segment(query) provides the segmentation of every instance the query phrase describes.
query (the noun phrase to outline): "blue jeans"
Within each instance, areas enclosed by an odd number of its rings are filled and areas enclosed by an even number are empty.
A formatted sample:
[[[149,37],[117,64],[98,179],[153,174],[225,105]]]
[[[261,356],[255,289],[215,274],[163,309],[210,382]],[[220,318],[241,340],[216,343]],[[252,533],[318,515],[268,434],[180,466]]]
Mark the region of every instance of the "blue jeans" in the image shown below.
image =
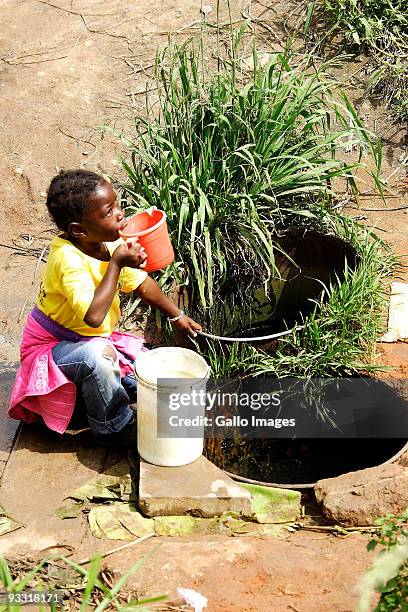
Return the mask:
[[[136,401],[136,382],[134,376],[128,375],[122,379],[119,364],[118,353],[111,343],[102,337],[95,340],[74,342],[62,341],[53,348],[52,352],[55,363],[69,380],[75,383],[77,390],[77,399],[76,408],[83,406],[92,432],[97,435],[111,434],[122,430],[129,422],[134,414],[129,404]]]

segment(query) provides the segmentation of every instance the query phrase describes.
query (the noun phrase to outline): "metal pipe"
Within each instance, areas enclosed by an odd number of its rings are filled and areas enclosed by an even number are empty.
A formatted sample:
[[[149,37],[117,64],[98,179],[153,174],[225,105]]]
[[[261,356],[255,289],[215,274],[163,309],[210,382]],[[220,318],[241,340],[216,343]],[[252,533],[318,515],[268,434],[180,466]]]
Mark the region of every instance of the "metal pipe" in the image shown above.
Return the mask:
[[[247,342],[249,343],[259,341],[263,341],[270,340],[282,337],[291,333],[298,330],[303,329],[306,325],[299,325],[287,330],[266,336],[252,337],[227,337],[211,334],[201,331],[196,332],[200,335],[208,338],[226,342]]]

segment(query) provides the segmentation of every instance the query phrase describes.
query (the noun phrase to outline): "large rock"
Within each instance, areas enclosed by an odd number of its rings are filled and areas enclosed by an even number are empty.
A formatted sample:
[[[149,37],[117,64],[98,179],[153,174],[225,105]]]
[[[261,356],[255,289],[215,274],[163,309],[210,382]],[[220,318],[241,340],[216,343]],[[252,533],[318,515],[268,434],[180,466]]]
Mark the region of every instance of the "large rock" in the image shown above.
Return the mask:
[[[390,513],[400,513],[408,507],[408,469],[398,464],[389,464],[345,474],[335,478],[331,478],[318,481],[315,486],[315,492],[317,501],[322,504],[323,515],[328,519],[344,526],[363,526],[372,525],[377,517]]]
[[[139,508],[144,515],[149,517],[169,515],[182,515],[188,513],[203,517],[213,517],[227,511],[232,511],[246,515],[250,514],[250,493],[239,486],[223,472],[202,455],[199,459],[187,465],[178,467],[162,467],[150,464],[140,458],[139,498],[138,502]]]

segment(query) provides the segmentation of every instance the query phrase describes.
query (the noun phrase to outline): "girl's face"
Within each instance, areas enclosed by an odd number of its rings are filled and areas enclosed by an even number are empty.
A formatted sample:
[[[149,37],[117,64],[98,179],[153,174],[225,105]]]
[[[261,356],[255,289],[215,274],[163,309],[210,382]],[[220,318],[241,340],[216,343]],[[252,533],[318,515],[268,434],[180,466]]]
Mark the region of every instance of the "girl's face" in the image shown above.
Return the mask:
[[[81,223],[81,225],[86,235],[86,242],[109,242],[117,240],[120,236],[118,231],[123,229],[126,225],[123,212],[117,202],[116,194],[110,183],[105,181],[100,183],[90,197],[88,203],[88,208],[86,216]]]

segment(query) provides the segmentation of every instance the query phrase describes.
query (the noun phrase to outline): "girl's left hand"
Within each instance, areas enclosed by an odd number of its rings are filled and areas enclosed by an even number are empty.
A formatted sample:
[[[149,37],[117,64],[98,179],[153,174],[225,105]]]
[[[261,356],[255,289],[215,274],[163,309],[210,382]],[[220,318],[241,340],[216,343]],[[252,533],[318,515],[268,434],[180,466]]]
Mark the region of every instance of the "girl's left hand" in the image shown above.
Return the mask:
[[[195,337],[197,336],[197,331],[202,329],[201,325],[196,322],[192,319],[186,315],[184,315],[179,319],[171,324],[176,328],[186,333],[190,336]]]

